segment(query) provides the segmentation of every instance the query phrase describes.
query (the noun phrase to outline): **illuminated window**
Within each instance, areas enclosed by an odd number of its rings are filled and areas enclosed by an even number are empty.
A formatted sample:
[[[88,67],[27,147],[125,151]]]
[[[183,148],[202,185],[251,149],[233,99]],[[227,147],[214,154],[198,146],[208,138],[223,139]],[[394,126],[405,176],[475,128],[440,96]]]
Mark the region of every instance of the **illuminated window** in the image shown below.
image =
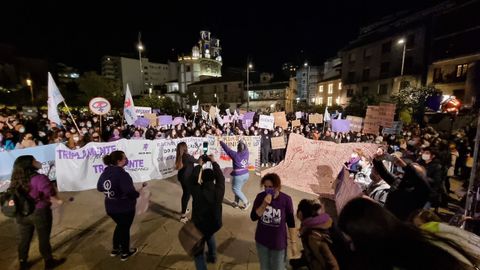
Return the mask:
[[[323,93],[323,85],[320,85],[319,88],[319,92],[322,93]]]
[[[323,104],[323,97],[320,97],[319,100],[319,104]]]
[[[465,64],[461,65],[457,65],[456,73],[456,77],[461,77],[465,76],[468,68],[468,64]]]
[[[338,84],[338,89],[341,90],[342,88],[342,84],[340,81]]]
[[[332,103],[333,99],[330,95],[327,99],[327,106],[332,106]]]
[[[328,84],[328,94],[332,94],[333,92],[333,83],[329,83],[331,84]]]
[[[336,99],[336,104],[339,105],[340,103],[340,97],[339,95]]]

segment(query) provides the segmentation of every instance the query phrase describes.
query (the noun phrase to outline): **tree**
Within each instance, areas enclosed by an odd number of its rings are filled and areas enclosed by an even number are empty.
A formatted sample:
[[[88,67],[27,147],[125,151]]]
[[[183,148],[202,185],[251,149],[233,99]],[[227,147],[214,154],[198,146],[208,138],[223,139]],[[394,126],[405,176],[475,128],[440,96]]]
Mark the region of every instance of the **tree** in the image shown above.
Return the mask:
[[[367,107],[370,105],[378,105],[379,101],[378,96],[370,94],[365,94],[358,92],[357,93],[353,95],[348,106],[345,109],[345,115],[357,116],[364,117],[366,113]]]
[[[83,105],[87,105],[90,100],[95,97],[103,97],[110,101],[113,108],[118,108],[122,107],[124,97],[123,92],[120,86],[117,81],[108,79],[99,75],[94,72],[85,72],[78,80],[79,89],[81,94],[79,99]]]
[[[156,97],[151,97],[145,96],[134,100],[134,104],[137,106],[143,106],[150,107],[154,109],[160,109],[162,113],[165,113],[171,115],[177,115],[180,109],[180,105],[176,102],[174,102],[171,98],[163,96],[160,96],[160,98]]]
[[[428,98],[432,96],[441,95],[441,91],[433,87],[411,87],[409,86],[399,90],[397,94],[392,95],[392,99],[396,102],[397,111],[402,112],[404,114],[407,112],[411,112],[414,120],[419,123],[423,123],[423,119],[425,112],[425,104]]]

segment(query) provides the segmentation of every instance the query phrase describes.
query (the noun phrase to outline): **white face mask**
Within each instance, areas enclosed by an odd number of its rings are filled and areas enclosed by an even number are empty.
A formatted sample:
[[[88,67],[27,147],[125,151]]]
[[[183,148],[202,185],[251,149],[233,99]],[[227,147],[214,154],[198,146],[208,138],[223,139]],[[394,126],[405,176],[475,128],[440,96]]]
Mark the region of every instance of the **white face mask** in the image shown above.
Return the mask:
[[[77,136],[73,137],[74,142],[78,142],[79,141],[79,137],[75,137]]]
[[[431,157],[430,154],[422,154],[422,160],[426,161],[430,160]]]
[[[23,127],[19,129],[19,131],[20,133],[24,133],[25,131],[25,127],[24,129]]]
[[[92,124],[88,122],[86,125],[88,126],[86,127],[90,127],[88,128],[92,127]]]

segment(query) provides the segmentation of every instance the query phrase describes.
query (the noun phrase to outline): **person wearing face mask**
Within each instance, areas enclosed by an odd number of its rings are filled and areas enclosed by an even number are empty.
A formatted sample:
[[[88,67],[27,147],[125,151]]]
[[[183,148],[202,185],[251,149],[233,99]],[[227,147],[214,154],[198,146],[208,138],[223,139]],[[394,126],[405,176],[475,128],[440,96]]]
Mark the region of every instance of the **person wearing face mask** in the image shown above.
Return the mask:
[[[137,248],[130,248],[130,229],[135,215],[136,201],[139,196],[139,192],[134,187],[132,178],[127,171],[123,168],[128,165],[128,160],[124,152],[117,150],[103,157],[103,161],[106,166],[97,183],[97,190],[105,194],[105,205],[106,213],[115,221],[116,225],[113,237],[113,248],[110,254],[113,257],[120,256],[121,261],[126,261],[131,256],[135,254],[138,250]]]
[[[421,160],[419,163],[420,165],[424,166],[426,170],[429,183],[431,187],[432,191],[430,198],[431,207],[438,208],[442,202],[443,198],[445,198],[446,193],[444,179],[445,179],[442,174],[443,170],[440,160],[438,158],[438,150],[431,148],[426,148],[422,151]]]
[[[26,134],[21,135],[21,139],[19,143],[18,142],[15,148],[16,149],[23,149],[33,147],[37,146],[36,145],[35,140],[34,142],[32,134],[28,133]]]
[[[271,140],[269,132],[267,129],[264,129],[261,138],[261,167],[264,167],[269,166],[269,159],[271,151]]]
[[[119,140],[123,137],[120,136],[120,130],[118,128],[114,128],[116,129],[113,129],[112,135],[110,139],[107,141],[111,142]]]
[[[69,139],[66,145],[68,148],[73,150],[78,149],[84,146],[83,137],[82,137],[78,134],[73,134]]]
[[[20,236],[20,240],[18,248],[19,269],[28,269],[28,255],[31,242],[35,229],[37,233],[39,244],[39,250],[45,264],[45,269],[51,269],[64,263],[66,259],[55,259],[52,254],[52,248],[50,242],[50,235],[52,227],[52,217],[51,202],[54,201],[59,204],[64,203],[58,198],[56,190],[46,175],[37,173],[37,170],[42,169],[42,164],[30,155],[19,156],[16,160],[15,159],[11,180],[10,188],[20,192],[28,193],[31,198],[35,200],[35,211],[30,215],[25,217],[19,216],[15,219],[19,230]]]

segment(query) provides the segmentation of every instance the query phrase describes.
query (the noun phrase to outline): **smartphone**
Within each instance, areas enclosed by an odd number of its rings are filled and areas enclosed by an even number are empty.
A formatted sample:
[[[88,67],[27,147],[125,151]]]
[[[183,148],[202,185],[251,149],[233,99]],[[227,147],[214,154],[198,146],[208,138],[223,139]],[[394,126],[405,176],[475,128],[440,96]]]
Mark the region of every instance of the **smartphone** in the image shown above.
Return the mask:
[[[208,142],[203,142],[203,151],[204,155],[206,155],[208,151]]]

